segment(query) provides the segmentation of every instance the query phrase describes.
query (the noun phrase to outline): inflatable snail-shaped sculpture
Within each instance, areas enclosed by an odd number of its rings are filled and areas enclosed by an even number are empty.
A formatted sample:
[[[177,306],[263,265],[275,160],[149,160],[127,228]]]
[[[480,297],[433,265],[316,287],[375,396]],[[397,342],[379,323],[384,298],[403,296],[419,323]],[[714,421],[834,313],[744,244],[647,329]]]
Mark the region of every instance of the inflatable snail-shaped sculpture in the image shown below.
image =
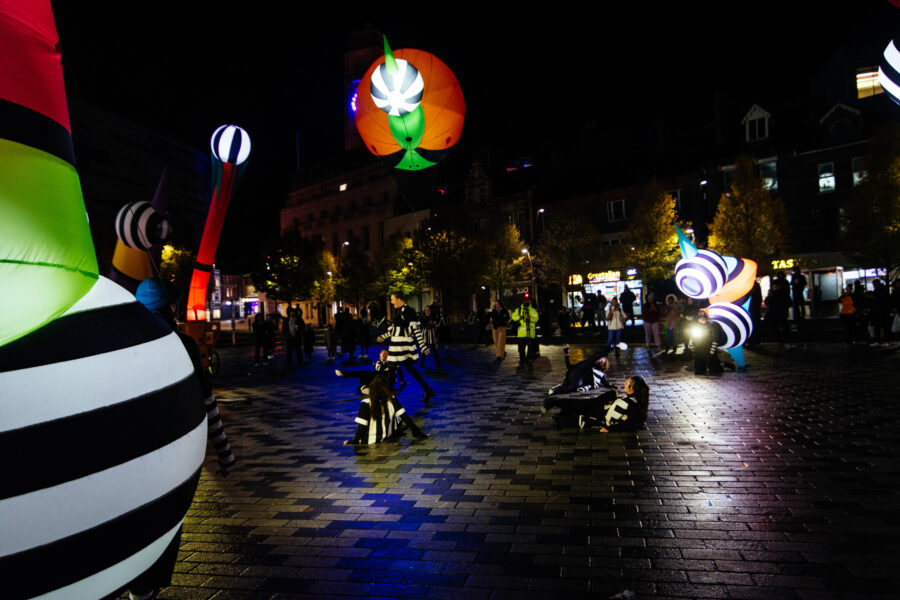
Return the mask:
[[[752,260],[721,255],[711,250],[697,249],[680,229],[676,227],[683,258],[676,264],[675,279],[677,287],[686,295],[695,299],[708,299],[710,303],[708,310],[710,320],[718,324],[720,332],[719,347],[727,349],[739,367],[745,367],[742,348],[752,333],[752,322],[749,312],[750,293],[754,284],[758,265]]]
[[[130,292],[99,274],[75,163],[58,40],[49,0],[0,0],[0,55],[5,57],[0,79],[0,278],[11,293],[0,295],[0,454],[4,470],[0,486],[0,564],[4,598],[104,598],[163,568],[177,546],[180,528],[194,495],[206,449],[207,425],[200,385],[190,359],[175,332],[135,300]]]

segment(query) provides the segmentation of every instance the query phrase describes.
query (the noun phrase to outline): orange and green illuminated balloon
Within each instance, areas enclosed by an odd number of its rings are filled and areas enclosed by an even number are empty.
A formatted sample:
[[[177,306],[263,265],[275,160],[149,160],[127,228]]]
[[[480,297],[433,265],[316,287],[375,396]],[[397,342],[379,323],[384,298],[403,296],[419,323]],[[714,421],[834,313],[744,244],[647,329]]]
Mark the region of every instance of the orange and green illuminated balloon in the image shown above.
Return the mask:
[[[428,168],[442,159],[459,140],[464,122],[465,102],[458,82],[452,71],[435,56],[425,51],[410,49],[391,50],[385,37],[385,56],[374,63],[366,72],[358,86],[356,124],[359,133],[368,150],[395,168],[414,171]]]

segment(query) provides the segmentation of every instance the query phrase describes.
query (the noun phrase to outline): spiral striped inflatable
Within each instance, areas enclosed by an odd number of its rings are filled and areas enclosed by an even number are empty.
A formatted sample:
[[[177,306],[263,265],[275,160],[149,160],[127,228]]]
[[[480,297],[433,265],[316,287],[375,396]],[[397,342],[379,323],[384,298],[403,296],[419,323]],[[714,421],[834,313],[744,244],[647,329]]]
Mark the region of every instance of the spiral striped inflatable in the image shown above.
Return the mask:
[[[169,231],[168,220],[154,210],[149,201],[141,201],[128,204],[121,208],[115,219],[115,229],[118,239],[131,249],[149,250],[153,245],[160,244],[167,239]]]
[[[749,313],[739,306],[731,303],[719,303],[710,305],[707,309],[710,319],[718,324],[722,333],[722,337],[719,341],[719,347],[725,349],[735,348],[744,345],[752,332],[752,323]]]
[[[706,298],[718,292],[724,285],[726,280],[727,266],[722,256],[715,252],[707,250],[698,250],[693,257],[681,259],[676,265],[675,277],[676,283],[680,290],[688,296],[697,299]]]
[[[425,85],[421,73],[411,64],[407,61],[402,59],[395,59],[396,71],[391,75],[388,63],[381,64],[372,74],[370,90],[372,99],[377,107],[392,116],[400,116],[414,111],[422,99]]]

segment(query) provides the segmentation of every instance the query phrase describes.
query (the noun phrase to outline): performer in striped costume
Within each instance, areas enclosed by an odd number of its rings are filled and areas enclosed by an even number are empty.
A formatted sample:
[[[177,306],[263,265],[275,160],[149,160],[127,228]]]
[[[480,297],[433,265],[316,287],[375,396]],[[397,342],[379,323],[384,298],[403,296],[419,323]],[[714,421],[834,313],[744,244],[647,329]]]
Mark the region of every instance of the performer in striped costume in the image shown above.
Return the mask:
[[[430,436],[421,431],[394,396],[390,387],[382,377],[375,377],[367,389],[369,397],[362,400],[358,414],[355,420],[357,424],[357,429],[353,438],[344,442],[345,445],[374,444],[386,440],[393,441],[402,434],[401,423],[406,426],[416,439],[424,439]]]
[[[609,367],[609,362],[606,357],[610,350],[609,346],[604,348],[585,360],[572,365],[569,359],[569,348],[568,343],[564,348],[564,356],[567,369],[566,377],[562,383],[549,389],[548,396],[578,391],[582,392],[600,388],[612,389],[617,387],[607,380],[605,372]],[[551,408],[546,403],[546,407]]]
[[[423,401],[429,405],[435,394],[434,390],[430,387],[416,368],[415,364],[418,357],[417,346],[422,349],[423,354],[427,355],[430,351],[425,345],[421,329],[415,311],[407,305],[405,295],[399,291],[391,292],[391,303],[394,308],[394,319],[386,334],[378,338],[378,342],[389,342],[389,353],[388,362],[400,367],[404,367],[423,389],[424,393]]]

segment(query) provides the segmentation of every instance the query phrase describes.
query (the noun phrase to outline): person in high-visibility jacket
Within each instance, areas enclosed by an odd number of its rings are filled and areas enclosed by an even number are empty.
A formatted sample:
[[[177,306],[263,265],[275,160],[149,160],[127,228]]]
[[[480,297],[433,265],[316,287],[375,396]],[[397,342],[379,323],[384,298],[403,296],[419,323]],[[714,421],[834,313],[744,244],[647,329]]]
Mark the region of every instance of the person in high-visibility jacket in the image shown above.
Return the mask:
[[[517,338],[518,342],[518,349],[520,364],[531,363],[535,357],[537,348],[536,332],[536,328],[539,316],[537,311],[532,305],[530,295],[526,293],[521,306],[513,311],[511,315],[511,319],[518,322]]]

